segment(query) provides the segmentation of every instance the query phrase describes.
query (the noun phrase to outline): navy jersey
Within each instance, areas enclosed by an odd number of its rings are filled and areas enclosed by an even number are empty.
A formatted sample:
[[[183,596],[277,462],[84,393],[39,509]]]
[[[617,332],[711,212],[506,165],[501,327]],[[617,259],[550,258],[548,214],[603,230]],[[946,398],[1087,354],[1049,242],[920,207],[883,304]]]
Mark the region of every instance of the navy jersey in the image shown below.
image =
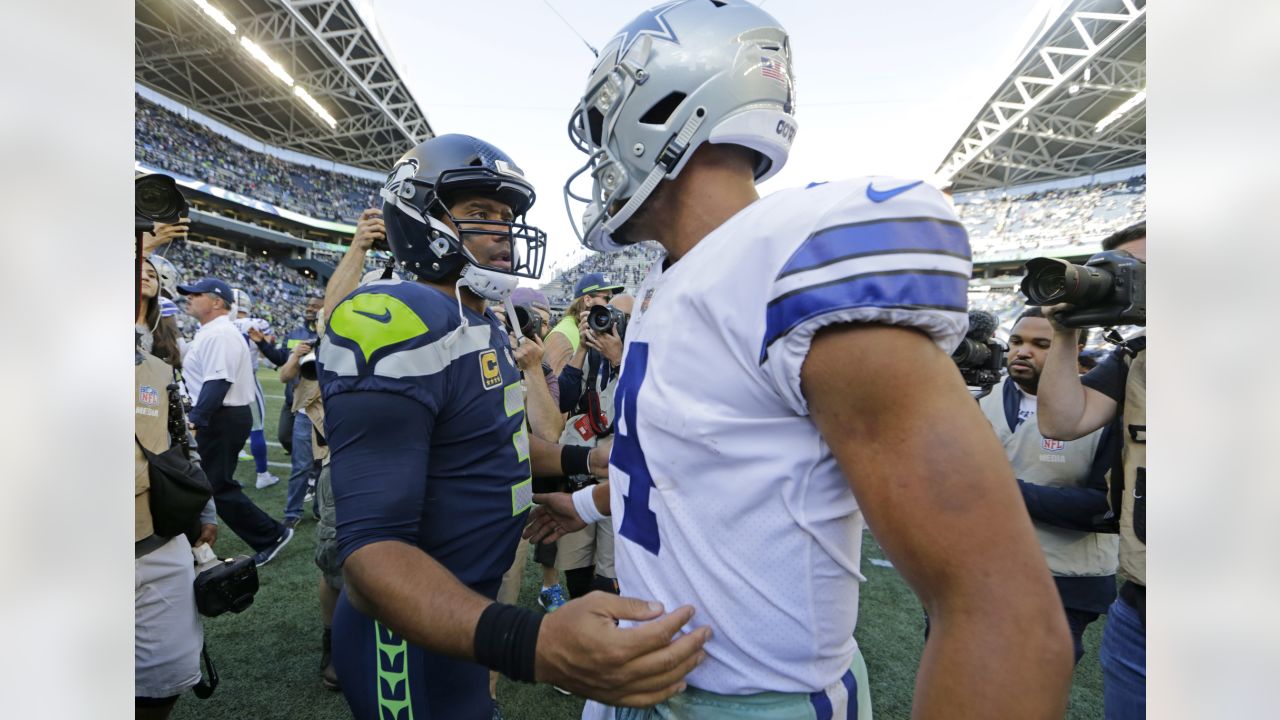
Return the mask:
[[[360,287],[333,310],[318,355],[318,377],[324,399],[337,519],[337,546],[341,562],[363,545],[393,539],[420,547],[472,588],[491,597],[512,560],[532,495],[520,376],[509,355],[507,337],[491,313],[481,315],[465,308],[466,323],[461,322],[457,300],[438,290],[415,282],[387,280]]]

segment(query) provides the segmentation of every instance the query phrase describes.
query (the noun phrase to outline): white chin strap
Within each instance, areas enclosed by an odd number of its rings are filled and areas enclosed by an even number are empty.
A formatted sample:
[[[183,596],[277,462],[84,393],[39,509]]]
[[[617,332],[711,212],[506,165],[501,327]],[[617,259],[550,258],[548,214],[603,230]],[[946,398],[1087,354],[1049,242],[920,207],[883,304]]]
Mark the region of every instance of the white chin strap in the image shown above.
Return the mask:
[[[513,275],[496,271],[484,269],[467,263],[462,270],[459,279],[459,284],[469,288],[478,295],[486,300],[501,302],[506,300],[518,284],[519,278]]]

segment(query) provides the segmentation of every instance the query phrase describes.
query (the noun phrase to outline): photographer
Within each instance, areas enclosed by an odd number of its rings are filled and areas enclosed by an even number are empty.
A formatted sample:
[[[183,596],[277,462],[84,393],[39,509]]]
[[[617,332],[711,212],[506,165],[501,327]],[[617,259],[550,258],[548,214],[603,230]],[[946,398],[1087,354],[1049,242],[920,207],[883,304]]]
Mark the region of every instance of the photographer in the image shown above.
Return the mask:
[[[1068,337],[1057,337],[1039,307],[1031,307],[1016,320],[1009,337],[1008,374],[999,392],[988,394],[978,402],[1006,452],[1064,606],[1073,641],[1075,663],[1083,656],[1083,632],[1114,601],[1118,538],[1113,534],[1097,532],[1094,521],[1107,510],[1105,473],[1109,468],[1114,436],[1110,426],[1067,443],[1042,437],[1036,423],[1037,393],[1046,356],[1059,341],[1080,351],[1086,331],[1073,331]]]
[[[1076,329],[1067,326],[1063,318],[1077,308],[1061,304],[1046,308],[1045,315],[1054,328],[1054,338],[1039,385],[1038,424],[1044,437],[1065,440],[1079,439],[1120,417],[1122,449],[1119,464],[1112,467],[1109,479],[1111,511],[1117,517],[1120,537],[1119,564],[1127,579],[1109,610],[1100,652],[1104,676],[1104,700],[1107,718],[1145,718],[1145,613],[1146,487],[1145,446],[1146,442],[1145,387],[1146,336],[1127,340],[1082,378],[1077,373],[1077,349],[1074,344]],[[1125,229],[1103,240],[1103,251],[1124,251],[1146,264],[1145,221]]]
[[[594,272],[583,275],[575,284],[574,297],[564,316],[546,337],[544,356],[553,373],[558,374],[580,346],[579,320],[582,313],[595,306],[604,306],[609,302],[615,292],[621,292],[624,288],[619,284],[610,284],[602,273]]]
[[[178,350],[175,340],[157,330],[155,334],[134,334],[138,343],[135,356],[135,717],[166,719],[180,695],[198,683],[201,677],[199,665],[203,636],[196,609],[191,542],[185,533],[166,535],[157,533],[151,509],[151,469],[147,453],[160,454],[175,445],[175,431],[183,441],[186,423],[172,367],[160,358],[172,356],[176,361]],[[149,261],[143,264],[142,291],[144,302],[138,320],[148,329],[158,329],[158,286],[155,267]],[[200,512],[195,536],[195,545],[215,543],[217,535],[214,503],[211,498]]]
[[[630,295],[614,295],[609,305],[581,313],[578,330],[582,342],[560,374],[560,409],[566,413],[566,426],[560,438],[562,445],[594,447],[612,435],[614,415],[613,399],[620,369],[625,328],[635,300]],[[618,592],[613,562],[613,529],[611,523],[593,523],[583,529],[564,536],[557,541],[556,568],[564,573],[570,597],[580,597],[595,589]],[[572,475],[565,479],[563,489],[573,492],[596,483],[596,479],[588,475]],[[608,332],[602,331],[605,324],[609,325]]]

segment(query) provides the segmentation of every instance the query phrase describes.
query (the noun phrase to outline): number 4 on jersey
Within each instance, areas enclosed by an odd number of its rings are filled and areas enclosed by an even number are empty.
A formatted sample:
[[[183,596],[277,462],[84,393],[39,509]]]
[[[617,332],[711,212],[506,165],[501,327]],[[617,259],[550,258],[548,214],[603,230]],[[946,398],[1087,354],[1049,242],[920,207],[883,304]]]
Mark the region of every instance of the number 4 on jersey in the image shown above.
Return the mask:
[[[624,497],[622,522],[618,533],[655,555],[659,553],[660,543],[656,516],[649,506],[649,498],[653,483],[644,455],[638,432],[636,401],[647,371],[648,343],[632,342],[628,348],[623,371],[615,391],[615,405],[622,422],[619,426],[611,456],[611,463],[628,475],[628,493]]]

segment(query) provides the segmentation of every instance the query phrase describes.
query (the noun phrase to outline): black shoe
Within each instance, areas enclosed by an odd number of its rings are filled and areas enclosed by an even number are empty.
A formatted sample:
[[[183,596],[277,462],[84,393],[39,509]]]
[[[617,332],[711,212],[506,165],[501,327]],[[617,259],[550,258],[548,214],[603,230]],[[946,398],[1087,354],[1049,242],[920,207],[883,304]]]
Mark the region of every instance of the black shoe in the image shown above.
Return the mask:
[[[255,565],[260,568],[271,561],[292,538],[294,534],[294,529],[285,525],[284,532],[273,545],[257,553],[254,557]]]

